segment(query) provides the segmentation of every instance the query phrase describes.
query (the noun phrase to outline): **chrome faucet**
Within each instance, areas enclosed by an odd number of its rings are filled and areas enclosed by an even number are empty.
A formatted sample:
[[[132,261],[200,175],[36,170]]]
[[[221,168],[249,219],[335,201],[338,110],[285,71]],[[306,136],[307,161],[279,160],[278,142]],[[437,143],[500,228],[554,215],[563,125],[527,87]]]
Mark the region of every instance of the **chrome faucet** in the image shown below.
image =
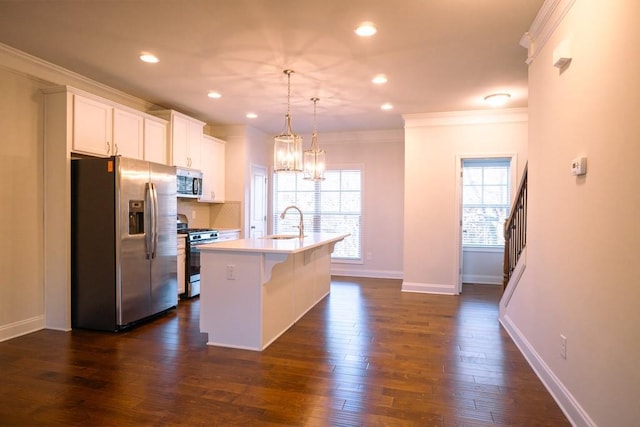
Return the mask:
[[[299,228],[299,238],[303,238],[304,236],[303,214],[303,213],[297,206],[293,205],[290,206],[286,207],[282,213],[281,213],[279,218],[284,219],[286,214],[289,209],[294,209],[298,211],[300,215],[300,220],[298,228]]]

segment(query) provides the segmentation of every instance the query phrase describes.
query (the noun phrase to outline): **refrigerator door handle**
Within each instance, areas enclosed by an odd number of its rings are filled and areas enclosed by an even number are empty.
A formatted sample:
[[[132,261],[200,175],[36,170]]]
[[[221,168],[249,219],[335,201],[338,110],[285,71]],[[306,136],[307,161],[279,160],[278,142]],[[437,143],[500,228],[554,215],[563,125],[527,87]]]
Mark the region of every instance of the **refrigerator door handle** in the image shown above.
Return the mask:
[[[145,184],[145,198],[147,218],[145,226],[145,245],[146,259],[151,259],[154,255],[154,251],[153,247],[155,238],[155,232],[156,228],[155,226],[156,208],[153,189],[153,184],[149,182]]]
[[[156,257],[157,250],[158,246],[158,211],[159,213],[158,204],[157,186],[154,183],[150,183],[151,192],[153,209],[152,214],[152,244],[151,257],[152,259]]]

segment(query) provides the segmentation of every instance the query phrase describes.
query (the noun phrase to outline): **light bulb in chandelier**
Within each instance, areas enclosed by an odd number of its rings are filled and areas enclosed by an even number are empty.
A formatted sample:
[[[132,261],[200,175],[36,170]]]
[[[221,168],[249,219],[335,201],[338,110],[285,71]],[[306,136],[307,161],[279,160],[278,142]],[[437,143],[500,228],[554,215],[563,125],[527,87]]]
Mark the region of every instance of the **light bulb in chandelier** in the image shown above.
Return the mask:
[[[307,180],[319,181],[324,180],[324,173],[326,166],[326,160],[325,151],[319,148],[317,140],[316,117],[316,106],[319,99],[320,98],[311,98],[314,104],[314,128],[312,138],[311,149],[304,151],[304,179]]]
[[[287,112],[285,116],[285,125],[282,133],[274,137],[274,172],[298,172],[302,171],[302,138],[294,133],[291,126],[290,101],[290,81],[293,70],[285,70],[283,71],[287,76],[288,82],[287,105]]]

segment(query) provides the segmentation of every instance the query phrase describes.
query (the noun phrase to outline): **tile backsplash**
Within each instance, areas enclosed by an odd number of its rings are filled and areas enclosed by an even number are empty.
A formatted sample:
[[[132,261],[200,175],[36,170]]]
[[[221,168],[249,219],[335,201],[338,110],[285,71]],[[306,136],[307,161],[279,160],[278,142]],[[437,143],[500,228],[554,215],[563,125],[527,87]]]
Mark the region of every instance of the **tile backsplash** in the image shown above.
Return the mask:
[[[241,202],[237,201],[228,201],[221,204],[210,204],[210,223],[212,227],[223,229],[224,228],[241,229]]]
[[[187,217],[190,228],[205,228],[209,227],[216,228],[226,228],[241,229],[241,202],[237,201],[228,201],[224,203],[201,203],[191,199],[178,198],[177,209],[178,213],[183,214]]]
[[[204,203],[200,203],[193,199],[178,198],[177,211],[179,214],[183,214],[187,217],[189,226],[191,228],[205,228],[210,227],[210,213],[209,204]]]

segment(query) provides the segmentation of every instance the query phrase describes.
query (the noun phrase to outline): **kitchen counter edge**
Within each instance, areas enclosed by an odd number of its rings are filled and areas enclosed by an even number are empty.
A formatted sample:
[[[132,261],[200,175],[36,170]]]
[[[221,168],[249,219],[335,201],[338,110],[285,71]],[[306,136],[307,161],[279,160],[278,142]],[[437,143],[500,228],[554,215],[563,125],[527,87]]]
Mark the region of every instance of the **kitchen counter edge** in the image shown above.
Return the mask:
[[[280,253],[296,253],[305,251],[313,248],[340,241],[350,234],[320,233],[310,233],[302,239],[296,237],[288,239],[251,238],[217,242],[198,246],[201,251],[209,251],[214,252],[218,251],[233,252]]]

